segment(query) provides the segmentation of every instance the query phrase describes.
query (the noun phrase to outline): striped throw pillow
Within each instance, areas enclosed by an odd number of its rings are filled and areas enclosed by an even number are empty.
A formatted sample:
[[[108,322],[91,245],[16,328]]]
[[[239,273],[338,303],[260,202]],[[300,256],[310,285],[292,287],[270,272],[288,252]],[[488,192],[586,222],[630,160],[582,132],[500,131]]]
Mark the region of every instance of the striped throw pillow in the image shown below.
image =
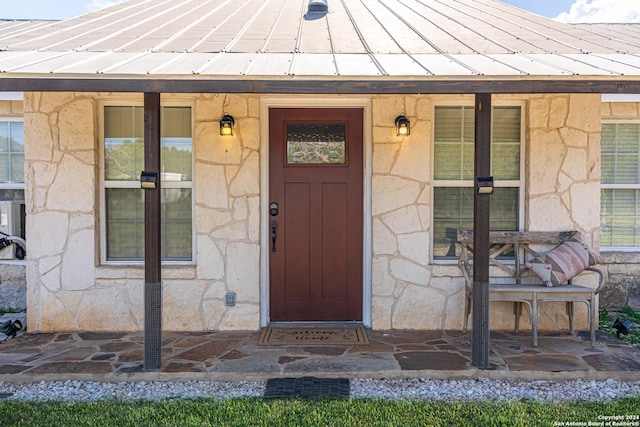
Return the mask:
[[[582,233],[577,232],[574,236],[545,254],[533,259],[526,263],[526,266],[534,272],[543,282],[547,287],[552,287],[567,283],[572,278],[582,272],[590,266],[595,264],[599,264],[603,262],[602,257],[586,242]]]

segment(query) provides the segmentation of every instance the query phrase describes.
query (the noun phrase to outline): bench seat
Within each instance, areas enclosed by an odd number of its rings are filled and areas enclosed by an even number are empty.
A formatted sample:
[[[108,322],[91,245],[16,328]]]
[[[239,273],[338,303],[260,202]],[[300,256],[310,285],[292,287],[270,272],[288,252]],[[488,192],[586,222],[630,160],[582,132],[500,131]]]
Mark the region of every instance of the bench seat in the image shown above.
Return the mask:
[[[599,285],[595,288],[570,283],[554,287],[547,287],[542,282],[529,284],[521,283],[524,275],[528,281],[534,279],[525,262],[538,255],[540,245],[554,246],[568,240],[576,232],[490,232],[490,240],[492,247],[490,254],[490,266],[499,267],[500,277],[491,277],[489,285],[489,300],[514,302],[515,332],[519,333],[519,322],[522,311],[522,304],[526,304],[529,309],[534,346],[538,346],[538,326],[540,319],[540,308],[543,303],[554,302],[565,302],[569,322],[570,332],[574,334],[574,303],[585,303],[588,309],[588,321],[590,326],[591,344],[596,346],[596,297],[604,285],[604,273],[596,267],[591,266],[585,269],[599,273]],[[473,233],[462,229],[458,234],[458,241],[462,246],[458,263],[465,279],[465,313],[463,331],[467,330],[469,313],[471,313],[472,261],[470,255],[472,251]],[[513,258],[506,258],[503,254],[512,251]]]

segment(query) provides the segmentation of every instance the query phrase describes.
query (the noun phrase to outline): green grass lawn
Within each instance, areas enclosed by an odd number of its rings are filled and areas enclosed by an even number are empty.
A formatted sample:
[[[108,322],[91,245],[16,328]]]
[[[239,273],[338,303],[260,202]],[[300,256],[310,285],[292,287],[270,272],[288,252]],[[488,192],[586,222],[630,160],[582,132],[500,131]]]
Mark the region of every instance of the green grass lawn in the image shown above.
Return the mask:
[[[640,399],[630,398],[607,403],[589,403],[585,402],[544,404],[531,402],[477,403],[371,400],[274,400],[250,399],[212,400],[208,399],[192,400],[177,399],[154,402],[112,402],[78,403],[0,401],[0,423],[4,426],[359,426],[534,426],[587,425],[601,421],[606,417],[618,416],[633,422],[640,411]]]

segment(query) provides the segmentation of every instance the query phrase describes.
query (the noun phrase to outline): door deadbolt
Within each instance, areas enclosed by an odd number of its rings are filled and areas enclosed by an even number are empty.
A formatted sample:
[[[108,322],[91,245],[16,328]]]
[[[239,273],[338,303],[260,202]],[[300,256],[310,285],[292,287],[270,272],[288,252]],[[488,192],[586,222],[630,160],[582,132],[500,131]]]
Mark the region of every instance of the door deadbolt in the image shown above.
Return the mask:
[[[279,204],[274,202],[270,204],[270,206],[269,211],[271,216],[277,216],[279,212]]]

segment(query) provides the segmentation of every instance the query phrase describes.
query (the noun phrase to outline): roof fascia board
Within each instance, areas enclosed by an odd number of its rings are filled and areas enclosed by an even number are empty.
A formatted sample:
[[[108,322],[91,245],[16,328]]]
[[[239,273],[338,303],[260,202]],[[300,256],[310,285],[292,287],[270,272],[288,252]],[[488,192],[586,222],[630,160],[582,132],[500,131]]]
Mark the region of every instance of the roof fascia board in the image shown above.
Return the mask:
[[[46,92],[51,91],[62,92],[66,91],[87,92],[150,92],[173,93],[252,93],[275,94],[461,94],[485,93],[504,94],[547,93],[596,93],[619,94],[640,94],[640,80],[608,79],[578,79],[552,80],[548,79],[508,80],[413,80],[316,80],[312,79],[286,80],[233,80],[217,79],[213,80],[105,78],[95,79],[69,78],[0,78],[0,91]]]

